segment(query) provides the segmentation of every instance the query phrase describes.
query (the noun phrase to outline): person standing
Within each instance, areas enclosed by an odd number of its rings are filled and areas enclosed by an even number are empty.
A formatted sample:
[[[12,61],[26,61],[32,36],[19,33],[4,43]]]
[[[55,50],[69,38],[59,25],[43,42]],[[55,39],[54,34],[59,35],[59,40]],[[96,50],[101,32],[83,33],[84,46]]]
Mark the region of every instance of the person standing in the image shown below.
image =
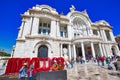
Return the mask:
[[[26,80],[28,68],[27,67],[27,63],[24,63],[22,67],[21,67],[19,71],[19,75],[18,80]]]
[[[72,69],[74,66],[74,61],[75,63],[74,58],[72,58],[70,62],[71,66]]]
[[[110,61],[110,57],[107,57],[106,60],[106,64],[108,65],[108,69],[111,70],[113,69],[110,63],[112,63]]]
[[[104,67],[104,60],[105,60],[103,55],[100,59],[102,64],[102,67]]]
[[[33,68],[33,64],[31,64],[29,69],[28,72],[28,80],[33,80],[33,75],[35,74],[35,70]]]
[[[97,61],[99,67],[100,65],[100,57],[97,57],[96,59]]]

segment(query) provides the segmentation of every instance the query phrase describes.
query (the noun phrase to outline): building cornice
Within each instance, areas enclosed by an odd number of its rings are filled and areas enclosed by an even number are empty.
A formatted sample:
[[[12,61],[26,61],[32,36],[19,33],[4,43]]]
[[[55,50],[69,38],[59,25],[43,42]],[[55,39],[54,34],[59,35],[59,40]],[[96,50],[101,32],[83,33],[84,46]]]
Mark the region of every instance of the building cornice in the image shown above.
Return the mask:
[[[56,17],[61,17],[57,14],[46,11],[39,10],[33,9],[29,9],[29,13],[31,14],[32,13],[38,13],[43,14],[41,13],[45,14],[49,14]]]
[[[25,42],[25,39],[21,38],[17,38],[16,41],[21,42]]]
[[[32,35],[28,35],[24,37],[27,39],[41,39],[45,40],[43,39],[47,40],[60,41],[65,41],[70,42],[71,40],[67,38],[56,37],[52,37],[49,35],[38,35],[30,36]]]
[[[86,41],[103,41],[101,40],[103,39],[98,36],[81,36],[83,37],[79,37],[72,39],[72,43],[73,42]]]
[[[36,17],[40,17],[38,16],[36,16],[40,14],[46,14],[50,16],[54,17],[60,20],[60,21],[64,21],[69,22],[69,20],[66,16],[53,13],[45,11],[36,10],[32,9],[30,9],[29,12],[31,14],[27,15],[29,14],[21,14],[21,17],[24,18]],[[36,13],[37,15],[35,15],[33,14]],[[37,14],[38,12],[39,14]]]
[[[96,27],[103,28],[101,27],[106,27],[112,29],[112,26],[105,25],[92,23],[91,26]]]

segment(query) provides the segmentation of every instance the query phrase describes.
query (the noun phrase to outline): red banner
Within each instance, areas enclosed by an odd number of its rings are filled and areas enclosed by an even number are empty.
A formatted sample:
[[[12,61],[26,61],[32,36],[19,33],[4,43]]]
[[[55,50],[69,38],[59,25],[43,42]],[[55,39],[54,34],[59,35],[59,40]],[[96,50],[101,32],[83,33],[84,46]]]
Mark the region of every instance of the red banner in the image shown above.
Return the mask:
[[[57,58],[55,57],[51,59],[49,58],[31,58],[33,59],[27,58],[10,58],[8,61],[6,68],[5,74],[14,73],[19,73],[20,68],[22,67],[24,63],[27,63],[28,67],[29,69],[31,64],[32,66],[33,64],[33,68],[34,72],[49,71],[55,63],[55,60],[58,66],[58,69],[56,70],[63,70],[65,65],[64,63],[65,63],[64,59],[61,57]]]

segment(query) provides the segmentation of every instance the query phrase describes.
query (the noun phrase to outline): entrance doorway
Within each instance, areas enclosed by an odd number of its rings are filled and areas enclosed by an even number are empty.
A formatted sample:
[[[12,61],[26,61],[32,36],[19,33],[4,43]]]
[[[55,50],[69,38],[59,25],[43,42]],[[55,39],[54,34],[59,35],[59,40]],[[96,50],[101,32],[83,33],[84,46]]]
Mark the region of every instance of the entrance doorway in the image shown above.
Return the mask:
[[[82,57],[82,52],[81,47],[76,47],[76,52],[78,58],[78,56]]]
[[[38,57],[40,58],[44,58],[48,57],[48,47],[44,45],[41,45],[38,49]]]

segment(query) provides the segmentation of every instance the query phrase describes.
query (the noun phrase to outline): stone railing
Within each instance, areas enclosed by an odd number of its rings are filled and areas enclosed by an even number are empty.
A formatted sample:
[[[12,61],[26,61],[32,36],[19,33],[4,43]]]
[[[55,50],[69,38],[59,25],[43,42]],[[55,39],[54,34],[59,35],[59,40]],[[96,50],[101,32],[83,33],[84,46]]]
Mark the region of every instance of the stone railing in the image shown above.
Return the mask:
[[[4,56],[0,56],[0,60],[4,59],[8,59],[12,57]]]

